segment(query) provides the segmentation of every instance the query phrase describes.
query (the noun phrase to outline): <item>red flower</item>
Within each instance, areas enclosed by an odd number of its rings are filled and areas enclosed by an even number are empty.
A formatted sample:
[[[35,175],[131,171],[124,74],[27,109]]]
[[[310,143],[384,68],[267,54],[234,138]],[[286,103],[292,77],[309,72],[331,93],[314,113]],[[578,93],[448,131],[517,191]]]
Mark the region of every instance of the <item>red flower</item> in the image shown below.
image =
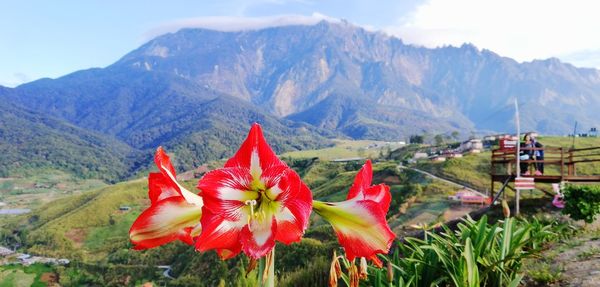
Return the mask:
[[[157,173],[150,173],[148,178],[149,184],[149,197],[151,201],[151,206],[142,212],[133,224],[129,232],[131,242],[135,245],[134,249],[144,249],[156,247],[178,239],[188,244],[193,244],[193,238],[198,236],[201,230],[200,224],[201,210],[203,203],[201,198],[197,195],[187,190],[178,183],[175,178],[176,174],[169,158],[160,146],[155,153],[155,162],[160,171]]]
[[[288,244],[299,241],[307,227],[312,203],[312,194],[297,174],[278,158],[264,139],[260,125],[254,123],[247,138],[233,157],[227,161],[223,168],[207,173],[198,183],[200,194],[204,200],[203,215],[201,221],[203,230],[196,243],[196,249],[200,251],[215,249],[222,258],[230,258],[236,255],[242,250],[250,257],[257,259],[267,254],[274,246],[276,240]]]
[[[358,256],[372,259],[377,266],[382,267],[382,263],[377,257],[378,253],[384,254],[388,252],[395,236],[386,221],[386,215],[390,206],[391,198],[389,187],[384,184],[371,186],[372,176],[372,169],[371,162],[367,161],[356,176],[354,183],[350,189],[346,201],[333,203],[314,201],[313,206],[314,210],[332,225],[338,237],[340,244],[344,247],[347,259],[351,261]]]

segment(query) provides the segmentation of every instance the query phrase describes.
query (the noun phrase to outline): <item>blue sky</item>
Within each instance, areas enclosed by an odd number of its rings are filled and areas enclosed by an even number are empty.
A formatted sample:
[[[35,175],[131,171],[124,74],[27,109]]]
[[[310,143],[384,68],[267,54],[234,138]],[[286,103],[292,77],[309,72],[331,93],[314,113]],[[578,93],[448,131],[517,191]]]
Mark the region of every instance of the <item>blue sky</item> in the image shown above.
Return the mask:
[[[19,1],[4,0],[0,5],[0,85],[13,86],[43,77],[58,77],[80,69],[107,66],[162,31],[168,31],[185,26],[228,26],[229,22],[240,23],[262,21],[267,25],[280,15],[303,15],[307,17],[327,17],[347,20],[351,23],[397,36],[409,43],[431,47],[448,44],[457,45],[468,42],[520,61],[527,61],[537,58],[557,57],[580,66],[600,67],[600,37],[596,36],[600,28],[600,17],[596,17],[597,5],[595,1],[573,0],[404,0],[369,1],[365,0],[254,0],[214,1],[134,1],[91,0],[81,1]]]

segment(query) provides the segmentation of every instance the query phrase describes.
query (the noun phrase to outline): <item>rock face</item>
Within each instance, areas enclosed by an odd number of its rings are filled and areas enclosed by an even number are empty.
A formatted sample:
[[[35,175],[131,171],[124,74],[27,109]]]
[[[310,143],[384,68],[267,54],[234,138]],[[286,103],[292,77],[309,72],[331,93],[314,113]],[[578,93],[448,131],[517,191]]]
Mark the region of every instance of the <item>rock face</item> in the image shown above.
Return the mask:
[[[344,23],[323,22],[308,26],[287,26],[240,32],[224,32],[202,29],[185,29],[155,38],[108,67],[79,71],[54,80],[43,79],[11,89],[0,87],[0,99],[21,108],[121,141],[133,149],[129,154],[163,145],[186,156],[178,163],[189,169],[205,160],[229,155],[244,136],[250,123],[261,122],[278,150],[315,147],[325,142],[324,137],[339,136],[393,140],[404,139],[414,133],[450,133],[457,130],[465,135],[477,130],[513,131],[513,98],[519,97],[523,129],[553,134],[567,134],[576,120],[585,129],[600,123],[600,71],[592,69],[580,69],[553,59],[521,63],[469,45],[431,49],[404,44],[401,40]],[[144,166],[140,161],[132,166]]]
[[[600,71],[592,69],[580,69],[555,59],[520,63],[487,50],[479,50],[472,45],[428,49],[404,44],[401,40],[378,33],[372,33],[346,23],[337,24],[322,22],[312,26],[289,26],[242,32],[221,32],[198,29],[186,29],[159,37],[127,55],[114,65],[124,68],[150,69],[176,75],[215,91],[242,99],[260,107],[273,115],[340,131],[354,138],[374,137],[390,138],[424,130],[435,132],[454,130],[512,130],[513,98],[518,97],[522,107],[522,120],[524,128],[546,133],[559,134],[569,132],[576,120],[584,126],[595,126],[600,120],[594,110],[600,106]]]

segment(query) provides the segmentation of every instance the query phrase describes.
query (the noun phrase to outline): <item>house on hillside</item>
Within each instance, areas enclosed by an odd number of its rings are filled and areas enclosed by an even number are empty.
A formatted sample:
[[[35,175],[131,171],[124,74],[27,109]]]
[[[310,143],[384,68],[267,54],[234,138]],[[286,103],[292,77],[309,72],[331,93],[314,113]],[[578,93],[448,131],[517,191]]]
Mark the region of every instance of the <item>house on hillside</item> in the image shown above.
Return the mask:
[[[441,155],[437,155],[432,157],[429,159],[433,162],[442,162],[446,161],[446,157],[445,157]]]
[[[423,159],[428,157],[428,154],[423,152],[416,152],[413,157],[413,160]]]
[[[210,171],[210,169],[207,164],[203,164],[194,170],[193,173],[194,178],[200,178],[206,173]]]
[[[11,255],[15,253],[14,251],[8,248],[1,246],[0,247],[0,257],[3,257]]]
[[[453,194],[455,195],[448,196],[448,199],[455,202],[459,202],[462,204],[490,204],[491,200],[491,198],[482,194],[468,190],[469,189],[463,189]]]
[[[341,158],[330,160],[333,162],[354,162],[358,161],[361,162],[365,160],[365,158],[363,157],[354,157],[350,158]]]
[[[441,155],[447,158],[461,158],[463,155],[461,153],[453,151],[449,151],[445,152]]]
[[[480,153],[483,149],[483,145],[481,139],[469,139],[469,140],[462,142],[460,146],[459,145],[459,150],[463,153]]]

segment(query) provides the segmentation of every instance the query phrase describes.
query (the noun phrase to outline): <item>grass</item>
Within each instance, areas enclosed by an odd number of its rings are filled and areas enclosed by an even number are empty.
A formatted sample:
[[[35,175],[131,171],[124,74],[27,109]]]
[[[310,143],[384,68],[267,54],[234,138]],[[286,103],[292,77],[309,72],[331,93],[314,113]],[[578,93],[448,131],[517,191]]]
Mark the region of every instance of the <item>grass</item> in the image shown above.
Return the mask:
[[[45,208],[36,210],[33,216],[38,216],[40,225],[29,233],[28,240],[33,243],[30,252],[57,256],[64,255],[79,257],[84,256],[78,250],[78,245],[86,242],[96,248],[95,242],[102,239],[107,239],[110,232],[101,232],[103,227],[110,228],[112,218],[120,229],[113,232],[121,232],[121,242],[127,242],[127,229],[123,230],[126,223],[120,226],[120,221],[130,222],[132,216],[138,216],[131,211],[132,215],[128,217],[121,214],[118,207],[125,205],[141,210],[141,206],[147,206],[147,189],[145,180],[136,180],[107,187],[54,202]],[[107,255],[103,252],[95,252],[86,256],[101,257]],[[97,235],[100,239],[88,238],[89,235]]]
[[[558,283],[562,278],[564,270],[560,267],[554,266],[551,264],[544,262],[535,262],[535,264],[527,264],[525,269],[527,274],[529,278],[535,282],[539,286],[549,286],[547,285]]]
[[[489,186],[490,181],[489,176],[491,152],[484,152],[479,154],[467,154],[460,158],[452,158],[448,159],[444,162],[432,162],[427,160],[419,161],[417,167],[442,177],[451,179],[455,181],[467,184],[481,190],[486,190]]]
[[[40,280],[44,273],[52,273],[54,272],[52,268],[46,265],[40,264],[34,264],[29,266],[15,265],[10,265],[0,266],[0,287],[18,287],[22,286],[43,287],[48,285]]]
[[[572,148],[573,138],[565,137],[539,137],[538,140],[545,145],[548,146]],[[576,163],[576,173],[580,175],[587,175],[600,174],[600,162],[593,162],[589,163]],[[575,138],[575,149],[583,148],[596,147],[600,147],[600,138]],[[599,154],[600,151],[597,150],[586,153],[587,154]],[[599,158],[598,156],[589,158]]]
[[[107,244],[114,243],[123,242],[128,240],[128,233],[131,226],[137,217],[141,212],[141,207],[136,207],[128,212],[121,214],[113,215],[113,224],[110,224],[110,218],[109,221],[109,225],[92,228],[89,232],[84,243],[84,248],[88,249],[93,252],[102,250]]]
[[[100,180],[94,179],[81,179],[62,171],[50,169],[38,169],[34,171],[30,170],[24,172],[22,177],[16,177],[0,179],[0,201],[7,204],[6,208],[34,208],[57,199],[66,197],[86,191],[105,186],[107,185]]]
[[[307,150],[288,152],[281,155],[282,157],[301,158],[311,158],[316,157],[322,160],[332,160],[336,159],[358,157],[371,158],[378,157],[381,152],[387,152],[386,142],[369,140],[334,140],[334,146],[326,148],[313,150]],[[397,144],[391,144],[390,149],[394,149],[401,146]],[[378,147],[373,147],[369,148],[370,145],[378,145]]]
[[[596,255],[600,254],[600,248],[590,248],[577,254],[577,259],[580,260],[587,260],[591,258],[596,256]]]

